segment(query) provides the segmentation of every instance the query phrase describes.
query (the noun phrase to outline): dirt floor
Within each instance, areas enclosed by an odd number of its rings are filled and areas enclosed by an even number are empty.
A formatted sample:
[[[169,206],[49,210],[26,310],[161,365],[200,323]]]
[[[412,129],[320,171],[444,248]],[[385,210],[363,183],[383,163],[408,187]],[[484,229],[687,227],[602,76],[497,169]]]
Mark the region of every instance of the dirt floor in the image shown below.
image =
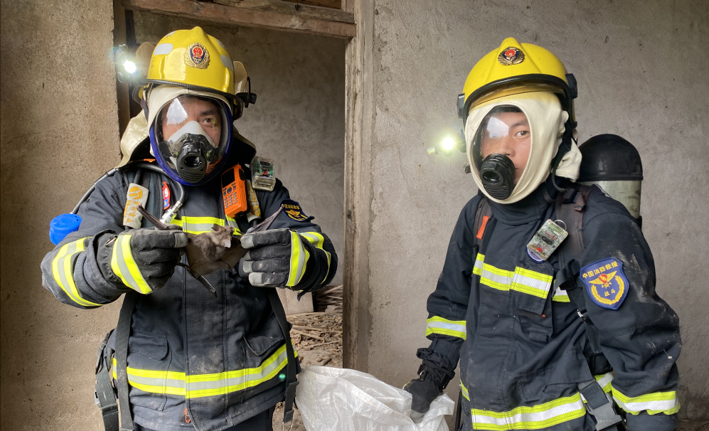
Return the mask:
[[[342,367],[342,313],[327,313],[317,312],[292,315],[287,316],[292,325],[291,334],[299,359],[301,366],[316,365],[323,366]],[[277,431],[282,429],[283,408],[282,403],[277,406],[273,419],[273,429]],[[306,431],[299,413],[295,408],[294,420],[292,431]]]

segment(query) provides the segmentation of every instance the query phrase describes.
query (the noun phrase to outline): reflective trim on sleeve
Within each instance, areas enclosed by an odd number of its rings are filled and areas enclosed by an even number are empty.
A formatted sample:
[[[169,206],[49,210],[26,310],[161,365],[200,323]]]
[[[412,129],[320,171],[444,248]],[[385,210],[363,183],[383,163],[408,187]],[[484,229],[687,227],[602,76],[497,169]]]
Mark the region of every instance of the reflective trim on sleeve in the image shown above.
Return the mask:
[[[310,256],[308,251],[304,248],[299,234],[295,232],[291,231],[291,252],[289,278],[285,286],[290,287],[296,286],[302,279],[306,269],[306,265]]]
[[[462,382],[461,380],[460,382],[461,392],[463,397],[468,401],[470,401],[469,394],[468,390],[467,389]]]
[[[499,412],[471,409],[473,429],[494,431],[517,430],[534,430],[543,429],[582,417],[586,414],[586,410],[579,393],[574,395],[531,407],[519,407],[507,412]]]
[[[328,265],[326,273],[321,283],[323,283],[328,277],[330,271],[331,259],[331,255],[328,251],[323,248],[324,244],[324,236],[317,232],[299,232],[300,235],[304,237],[312,244],[317,248],[321,250],[325,253],[327,260],[327,265]]]
[[[130,244],[131,234],[119,234],[113,246],[111,262],[111,267],[113,271],[123,282],[127,286],[143,294],[150,294],[152,290],[144,279],[132,255]]]
[[[211,217],[198,217],[184,216],[179,219],[174,219],[171,223],[181,227],[185,233],[199,234],[212,232],[212,227],[215,223],[220,226],[224,226],[228,225],[235,228],[234,235],[242,235],[234,218],[227,217],[227,220]]]
[[[61,247],[52,261],[52,274],[54,279],[68,297],[77,304],[83,307],[98,307],[102,305],[95,303],[82,298],[76,286],[73,275],[74,267],[74,256],[79,253],[85,250],[85,240],[91,237],[86,237],[66,244]]]
[[[547,298],[550,289],[553,276],[533,271],[519,267],[516,267],[514,271],[510,271],[498,268],[484,262],[485,256],[478,253],[473,270],[473,274],[480,276],[480,283],[491,288],[502,291],[507,291],[511,290],[545,299]]]
[[[653,393],[635,397],[630,397],[623,394],[614,387],[612,387],[612,394],[614,399],[623,410],[633,415],[637,415],[644,411],[651,415],[662,413],[663,414],[670,415],[678,412],[680,407],[679,401],[677,397],[676,391],[660,392]]]
[[[602,388],[605,393],[607,393],[611,392],[612,386],[611,388],[611,383],[613,379],[613,374],[610,372],[605,374],[601,375],[594,376],[597,382]]]
[[[452,321],[438,316],[434,316],[426,320],[427,322],[426,336],[433,334],[437,334],[450,336],[459,338],[466,340],[466,320],[458,321]]]
[[[559,302],[570,303],[570,299],[567,292],[566,291],[561,289],[557,285],[552,301]]]
[[[200,398],[228,394],[251,388],[274,378],[285,379],[285,375],[278,374],[287,364],[287,354],[285,344],[278,349],[258,367],[210,374],[188,375],[182,372],[145,370],[128,367],[127,372],[129,385],[144,392],[166,395],[184,396],[186,398]],[[116,380],[117,361],[113,358],[113,376]]]

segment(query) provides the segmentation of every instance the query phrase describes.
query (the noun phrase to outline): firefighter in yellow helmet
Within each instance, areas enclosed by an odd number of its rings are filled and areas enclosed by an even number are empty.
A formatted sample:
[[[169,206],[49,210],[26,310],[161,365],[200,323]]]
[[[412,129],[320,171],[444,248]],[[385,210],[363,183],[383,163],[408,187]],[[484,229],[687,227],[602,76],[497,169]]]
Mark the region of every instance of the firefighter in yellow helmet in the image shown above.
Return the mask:
[[[544,48],[509,38],[473,66],[457,103],[464,122],[467,154],[478,193],[463,209],[453,232],[442,273],[428,301],[427,335],[432,344],[416,352],[422,361],[418,377],[404,387],[412,394],[412,419],[425,421],[430,402],[442,393],[460,361],[459,429],[492,430],[674,430],[676,426],[678,376],[676,361],[680,352],[679,317],[656,293],[653,257],[634,216],[599,188],[575,185],[582,157],[575,143],[574,99],[577,85],[558,58]]]
[[[98,308],[125,295],[118,325],[102,343],[97,369],[96,402],[101,408],[106,429],[118,429],[118,412],[113,387],[118,391],[121,430],[270,430],[275,404],[285,399],[285,422],[291,419],[298,365],[288,334],[289,327],[274,287],[309,292],[327,284],[335,275],[338,260],[331,242],[263,163],[259,164],[259,184],[250,184],[250,168],[256,163],[254,146],[239,134],[233,124],[247,105],[255,102],[243,64],[233,61],[220,41],[197,28],[169,33],[151,50],[148,71],[137,93],[144,111],[132,120],[121,142],[123,161],[97,183],[72,216],[80,218],[80,226],[64,237],[53,237],[57,246],[42,262],[43,285],[62,302],[83,309]],[[190,248],[197,245],[196,235],[212,232],[214,226],[232,229],[238,241],[227,238],[209,250],[239,247],[244,249],[237,265],[220,259],[206,276],[196,276]],[[156,230],[146,218],[139,220],[138,204],[168,226]],[[250,229],[267,222],[266,229]]]

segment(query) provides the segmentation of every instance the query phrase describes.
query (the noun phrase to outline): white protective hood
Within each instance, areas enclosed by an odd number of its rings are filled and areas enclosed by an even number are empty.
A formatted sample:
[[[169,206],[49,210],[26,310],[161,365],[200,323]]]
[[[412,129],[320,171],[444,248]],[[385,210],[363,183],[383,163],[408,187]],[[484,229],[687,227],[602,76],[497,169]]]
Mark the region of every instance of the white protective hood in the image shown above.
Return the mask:
[[[555,94],[548,92],[532,92],[502,97],[478,106],[471,110],[467,119],[465,127],[466,151],[472,174],[477,186],[488,198],[497,203],[506,204],[517,202],[528,196],[542,184],[550,174],[551,162],[558,150],[565,128],[565,123],[568,118],[568,113],[562,110],[559,99]],[[527,117],[530,125],[531,139],[531,148],[527,165],[523,173],[510,196],[504,200],[495,199],[488,194],[483,186],[478,169],[474,161],[472,143],[477,131],[486,115],[494,108],[503,105],[518,107]],[[562,159],[556,171],[556,176],[568,178],[572,181],[577,181],[581,159],[581,154],[576,144],[572,141],[571,149]]]

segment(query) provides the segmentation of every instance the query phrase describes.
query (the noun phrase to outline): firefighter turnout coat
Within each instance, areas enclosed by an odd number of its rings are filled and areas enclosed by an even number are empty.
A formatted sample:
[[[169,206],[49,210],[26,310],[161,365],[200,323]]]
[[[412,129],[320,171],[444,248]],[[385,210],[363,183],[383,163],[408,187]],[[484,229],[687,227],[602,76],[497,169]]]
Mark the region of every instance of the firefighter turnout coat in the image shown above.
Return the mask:
[[[150,429],[175,430],[194,429],[208,431],[225,429],[268,409],[284,398],[284,383],[287,360],[284,338],[268,299],[267,288],[255,288],[238,276],[238,271],[216,271],[206,277],[219,293],[217,299],[179,265],[165,287],[148,295],[140,295],[133,313],[127,365],[130,399],[135,423]],[[82,204],[78,213],[82,218],[80,229],[66,237],[42,262],[43,285],[62,302],[83,309],[95,308],[112,302],[128,291],[128,287],[111,283],[102,276],[97,263],[97,252],[103,232],[119,233],[123,231],[122,222],[127,190],[133,176],[132,172],[120,171],[98,183],[89,200]],[[185,187],[186,201],[173,222],[189,233],[210,232],[213,224],[234,226],[242,233],[250,227],[244,216],[236,220],[225,217],[219,180],[203,186]],[[315,247],[312,265],[324,269],[321,283],[308,290],[328,284],[336,272],[337,257],[330,241],[313,221],[301,211],[281,212],[270,228],[288,228],[296,231]],[[289,199],[289,192],[278,180],[273,192],[256,190],[263,220],[277,211],[283,201]],[[162,184],[168,177],[145,171],[149,179],[150,198],[146,208],[154,215],[162,215],[163,205]]]
[[[420,358],[452,371],[460,359],[463,429],[488,430],[594,430],[594,421],[587,412],[578,385],[595,379],[625,413],[629,429],[635,431],[662,431],[675,429],[678,381],[677,361],[681,347],[678,315],[655,293],[655,267],[651,252],[636,222],[621,204],[608,197],[597,187],[592,188],[584,209],[582,237],[585,250],[576,259],[580,270],[574,276],[583,292],[587,318],[595,328],[600,349],[610,365],[604,373],[595,375],[588,363],[594,352],[588,337],[589,327],[580,318],[567,292],[555,283],[560,275],[559,253],[554,253],[547,261],[537,262],[528,254],[526,246],[547,219],[556,220],[555,205],[544,200],[544,189],[549,184],[542,184],[538,190],[518,203],[503,205],[489,202],[493,214],[475,230],[476,213],[481,197],[475,197],[464,207],[452,234],[442,274],[427,304],[429,314],[426,335],[433,343],[417,353]]]

